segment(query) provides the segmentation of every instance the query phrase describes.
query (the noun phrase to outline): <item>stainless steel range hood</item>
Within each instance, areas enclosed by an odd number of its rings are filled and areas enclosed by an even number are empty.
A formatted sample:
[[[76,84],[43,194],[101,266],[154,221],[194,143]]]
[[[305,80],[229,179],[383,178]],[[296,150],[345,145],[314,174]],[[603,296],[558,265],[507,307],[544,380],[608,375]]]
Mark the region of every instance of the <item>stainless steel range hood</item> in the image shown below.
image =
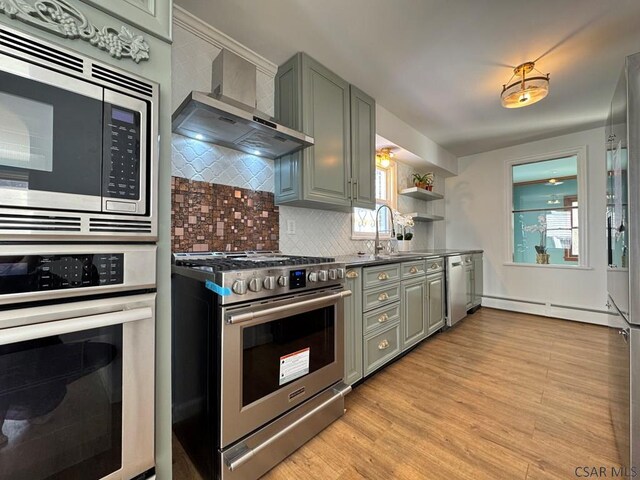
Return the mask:
[[[172,131],[188,137],[217,144],[254,155],[270,158],[277,158],[313,145],[314,139],[300,132],[278,124],[271,116],[256,110],[256,66],[227,50],[222,50],[213,62],[212,75],[212,93],[192,91],[172,115]]]

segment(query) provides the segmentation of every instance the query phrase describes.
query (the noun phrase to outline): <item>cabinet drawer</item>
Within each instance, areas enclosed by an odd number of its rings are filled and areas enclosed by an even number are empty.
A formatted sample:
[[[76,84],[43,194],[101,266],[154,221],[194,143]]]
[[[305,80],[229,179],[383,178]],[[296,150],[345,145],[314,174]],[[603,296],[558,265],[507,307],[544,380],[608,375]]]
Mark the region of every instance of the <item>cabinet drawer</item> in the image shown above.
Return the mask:
[[[363,318],[363,333],[366,335],[386,327],[400,320],[400,305],[398,302],[372,311],[365,314]]]
[[[363,270],[364,279],[363,280],[363,288],[379,287],[385,284],[396,282],[400,280],[400,264],[391,264],[389,265],[384,265],[373,267],[368,267]]]
[[[401,264],[401,275],[403,280],[406,279],[415,277],[420,276],[425,274],[425,263],[424,259],[419,261],[405,262]]]
[[[364,290],[363,295],[363,311],[367,311],[385,305],[398,301],[400,298],[400,284],[396,283],[387,287],[383,287],[369,290]]]
[[[430,259],[426,259],[426,270],[427,274],[431,274],[443,271],[444,265],[444,259],[440,257],[441,258]]]
[[[400,325],[397,324],[369,338],[365,337],[364,355],[365,375],[368,375],[392,359],[400,353]]]

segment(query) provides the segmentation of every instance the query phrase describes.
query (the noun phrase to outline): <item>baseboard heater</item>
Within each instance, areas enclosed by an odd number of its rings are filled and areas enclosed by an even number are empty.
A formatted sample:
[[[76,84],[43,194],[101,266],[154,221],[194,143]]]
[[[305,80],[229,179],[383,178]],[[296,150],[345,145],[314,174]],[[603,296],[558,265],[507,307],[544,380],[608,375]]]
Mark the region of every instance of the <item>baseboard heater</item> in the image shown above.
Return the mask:
[[[493,299],[526,304],[533,305],[537,305],[545,307],[560,308],[568,310],[572,310],[585,312],[618,316],[618,313],[613,311],[595,309],[591,308],[551,303],[548,304],[544,302],[520,299],[508,297],[487,295],[483,295],[482,298]]]

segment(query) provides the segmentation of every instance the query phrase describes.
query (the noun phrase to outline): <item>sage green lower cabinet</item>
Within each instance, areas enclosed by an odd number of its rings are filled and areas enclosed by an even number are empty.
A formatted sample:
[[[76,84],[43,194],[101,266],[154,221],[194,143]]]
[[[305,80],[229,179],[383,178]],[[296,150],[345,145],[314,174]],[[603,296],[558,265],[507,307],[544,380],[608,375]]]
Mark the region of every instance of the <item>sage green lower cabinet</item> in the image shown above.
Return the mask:
[[[473,308],[481,305],[482,298],[483,292],[483,253],[474,253],[472,257],[474,273]]]
[[[465,263],[464,267],[466,288],[466,309],[470,310],[473,306],[475,284],[473,264],[469,256],[469,263]]]
[[[352,295],[344,299],[344,329],[345,333],[344,378],[346,384],[351,385],[359,380],[363,377],[363,332],[362,309],[362,268],[348,268],[346,274],[346,288],[352,292]]]
[[[401,282],[402,351],[403,351],[413,346],[422,340],[427,336],[428,320],[427,295],[427,282],[426,277],[422,276],[414,279]]]
[[[368,375],[376,370],[397,356],[401,351],[400,324],[398,323],[384,328],[376,334],[365,337],[364,344],[364,359],[365,369],[364,374]]]
[[[445,310],[444,306],[445,296],[444,274],[440,273],[433,275],[429,275],[426,280],[427,284],[428,312],[428,322],[427,335],[430,335],[441,329],[445,323]]]

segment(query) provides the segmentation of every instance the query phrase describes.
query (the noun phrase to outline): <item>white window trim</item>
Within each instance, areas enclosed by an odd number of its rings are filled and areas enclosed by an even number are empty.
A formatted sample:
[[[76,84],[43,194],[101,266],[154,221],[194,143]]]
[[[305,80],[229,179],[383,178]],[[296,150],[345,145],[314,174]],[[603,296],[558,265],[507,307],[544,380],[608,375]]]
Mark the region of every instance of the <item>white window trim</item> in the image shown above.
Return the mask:
[[[514,235],[513,212],[513,167],[522,164],[538,162],[572,156],[577,156],[577,183],[579,210],[579,242],[580,247],[579,260],[576,265],[563,264],[559,265],[544,265],[544,268],[563,268],[586,269],[590,268],[589,255],[588,229],[589,225],[588,218],[588,207],[589,199],[587,194],[588,176],[587,153],[587,145],[574,147],[520,158],[505,163],[505,197],[504,202],[506,206],[505,228],[508,238],[506,244],[505,258],[504,265],[517,266],[529,266],[533,264],[521,263],[514,263],[513,258],[513,239]]]
[[[388,204],[393,210],[397,210],[397,162],[392,160],[388,169],[388,183],[387,188],[390,193],[390,198]],[[375,239],[375,233],[356,232],[354,228],[354,219],[355,215],[353,212],[353,206],[351,213],[351,240],[371,240]]]

